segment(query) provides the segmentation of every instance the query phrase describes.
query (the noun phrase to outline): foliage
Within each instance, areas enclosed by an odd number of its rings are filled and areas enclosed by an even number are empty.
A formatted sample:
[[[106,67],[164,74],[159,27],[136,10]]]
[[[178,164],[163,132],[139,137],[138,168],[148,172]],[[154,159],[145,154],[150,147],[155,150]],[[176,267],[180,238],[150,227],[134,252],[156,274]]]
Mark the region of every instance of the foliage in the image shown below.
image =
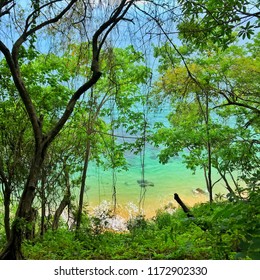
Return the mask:
[[[73,232],[69,232],[61,229],[56,232],[49,232],[41,239],[37,239],[32,242],[26,241],[22,247],[28,259],[250,259],[259,259],[260,255],[259,249],[260,227],[259,219],[260,215],[259,207],[260,203],[260,196],[259,192],[250,193],[250,198],[248,201],[230,202],[208,203],[195,206],[191,210],[195,218],[187,218],[183,212],[179,210],[172,214],[160,211],[153,220],[144,220],[143,217],[137,217],[135,222],[132,221],[128,223],[134,225],[128,233],[105,232],[97,234],[90,233],[92,231],[82,229],[80,233],[75,236]]]
[[[22,238],[34,230],[40,220],[40,237],[24,242],[23,248],[26,258],[79,259],[131,258],[136,259],[212,259],[257,258],[259,254],[259,166],[259,74],[260,70],[259,51],[260,36],[256,34],[259,27],[259,1],[235,0],[224,1],[216,0],[178,1],[178,5],[169,1],[149,1],[145,4],[126,0],[91,4],[84,1],[46,1],[1,1],[0,8],[1,42],[0,81],[0,175],[1,191],[4,209],[0,208],[0,247],[4,247],[0,259],[18,259],[23,257],[20,251]],[[194,171],[203,167],[208,189],[212,197],[211,167],[216,168],[230,193],[228,202],[197,206],[193,210],[195,219],[189,219],[180,211],[173,215],[161,212],[149,222],[141,214],[124,224],[122,235],[111,232],[116,219],[109,208],[99,209],[94,217],[83,215],[82,228],[78,230],[81,219],[77,219],[77,231],[68,231],[63,223],[56,233],[49,230],[51,220],[56,230],[62,211],[67,207],[71,212],[74,188],[81,185],[78,213],[81,217],[88,161],[95,161],[97,165],[115,171],[128,168],[124,154],[127,149],[137,154],[142,151],[146,140],[150,138],[151,127],[146,118],[148,98],[146,83],[152,76],[142,53],[132,46],[117,49],[113,44],[126,45],[116,39],[129,28],[126,23],[133,23],[131,8],[137,9],[136,17],[143,20],[136,30],[143,37],[141,42],[146,44],[147,34],[152,38],[156,34],[164,35],[168,42],[163,47],[155,47],[155,56],[159,61],[158,71],[161,76],[154,91],[155,107],[166,99],[172,106],[172,112],[168,115],[169,127],[155,123],[157,130],[152,139],[157,146],[164,145],[159,159],[164,163],[181,152],[188,168]],[[169,21],[173,20],[180,37],[186,44],[177,49],[171,40],[172,30],[168,33]],[[231,46],[236,37],[251,40],[245,47]],[[237,171],[247,187],[242,188],[232,174]],[[111,33],[120,22],[125,23],[116,35]],[[235,194],[227,178],[237,187]],[[113,175],[113,184],[115,196],[116,179]],[[3,226],[7,237],[2,238]],[[128,143],[120,134],[127,135]],[[145,24],[144,18],[149,18],[150,22]],[[41,209],[41,219],[36,216]],[[139,32],[144,26],[145,32]]]
[[[158,125],[152,139],[155,145],[162,147],[159,158],[162,163],[167,163],[171,157],[181,155],[187,167],[195,172],[199,168],[209,171],[209,164],[216,169],[218,173],[223,180],[228,191],[233,194],[232,185],[235,186],[235,191],[240,195],[243,190],[239,187],[238,179],[242,179],[245,183],[257,170],[259,165],[259,77],[260,65],[259,60],[256,56],[259,46],[259,35],[257,35],[251,43],[244,47],[234,45],[224,50],[216,49],[211,51],[191,52],[183,52],[185,63],[181,60],[175,50],[168,45],[155,49],[155,55],[159,57],[161,64],[159,70],[161,75],[155,85],[154,96],[155,101],[171,103],[171,112],[168,116],[169,125]],[[239,178],[233,176],[234,172],[238,172]],[[173,63],[170,65],[169,54]]]
[[[130,147],[116,141],[113,130],[121,126],[137,134],[139,124],[144,120],[136,108],[136,103],[143,100],[139,87],[144,83],[149,73],[149,69],[143,65],[143,56],[131,46],[124,49],[116,48],[102,52],[102,70],[104,74],[99,84],[92,91],[85,95],[75,110],[71,120],[67,123],[47,152],[41,174],[39,178],[41,182],[39,190],[36,195],[38,199],[36,203],[37,207],[47,208],[54,212],[66,191],[62,186],[76,187],[80,185],[81,174],[85,151],[86,143],[91,141],[91,151],[89,160],[104,168],[127,169],[127,163],[124,157],[124,150]],[[34,57],[30,57],[30,50],[23,49],[20,57],[21,71],[24,79],[28,85],[32,100],[40,116],[40,120],[43,133],[47,132],[55,123],[66,107],[68,99],[74,88],[75,79],[85,79],[86,71],[91,68],[88,51],[79,63],[82,49],[87,46],[73,44],[63,56],[57,56],[53,54],[42,55],[36,52]],[[1,80],[0,125],[3,132],[0,136],[0,145],[4,149],[0,159],[2,171],[6,175],[13,188],[22,188],[29,168],[28,155],[32,156],[33,136],[21,101],[18,97],[18,93],[11,79],[11,74],[4,60],[0,64]],[[18,151],[14,153],[16,146]],[[77,145],[74,144],[77,138]]]
[[[236,34],[243,39],[247,38],[250,39],[252,35],[256,33],[260,25],[259,1],[255,0],[251,1],[245,0],[229,0],[225,1],[217,0],[198,0],[194,1],[184,0],[179,0],[183,14],[183,18],[178,26],[180,33],[180,37],[188,42],[188,41],[194,46],[205,48],[207,44],[220,46],[220,47],[225,48],[236,39]]]

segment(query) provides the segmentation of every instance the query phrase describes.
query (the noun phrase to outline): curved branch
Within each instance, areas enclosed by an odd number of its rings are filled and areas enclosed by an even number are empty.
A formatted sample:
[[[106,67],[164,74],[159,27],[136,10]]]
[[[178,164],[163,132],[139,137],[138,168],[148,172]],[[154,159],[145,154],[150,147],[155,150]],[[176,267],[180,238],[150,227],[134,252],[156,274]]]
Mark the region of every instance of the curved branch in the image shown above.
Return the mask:
[[[37,9],[36,9],[30,14],[28,16],[25,22],[24,34],[25,33],[26,33],[29,27],[32,23],[32,20],[30,23],[30,19],[34,17],[35,15],[37,18],[37,13],[38,15],[40,11],[44,8],[48,6],[50,6],[55,3],[57,2],[61,2],[63,0],[54,0],[52,1],[47,3],[43,5]]]
[[[60,20],[71,8],[78,0],[71,0],[69,3],[59,14],[52,18],[46,21],[45,21],[38,25],[28,31],[27,30],[29,26],[28,18],[33,15],[36,11],[35,10],[32,14],[31,13],[27,19],[27,23],[26,24],[25,29],[22,35],[18,38],[13,47],[12,54],[14,60],[17,64],[18,58],[18,52],[21,45],[26,41],[28,37],[35,33],[39,30],[47,26]],[[41,9],[47,5],[47,4],[46,4],[39,8],[40,9]],[[56,1],[51,1],[51,3],[58,2]],[[48,3],[49,6],[51,4],[49,3]]]
[[[55,137],[60,131],[63,127],[66,122],[71,115],[73,111],[77,101],[83,93],[87,91],[89,89],[98,81],[101,76],[101,72],[94,72],[90,80],[84,84],[74,93],[69,102],[62,116],[57,123],[53,129],[47,134],[45,142],[45,145],[49,145]]]
[[[36,142],[37,146],[40,142],[42,137],[42,133],[39,120],[38,120],[36,111],[29,94],[23,82],[18,65],[14,62],[13,58],[9,50],[1,40],[0,43],[0,50],[4,55],[9,68],[12,75],[13,80],[21,98],[24,104],[34,131],[34,135]]]
[[[10,1],[2,1],[2,3],[0,5],[0,17],[5,16],[3,15],[9,14],[11,9],[15,6],[15,3],[11,3],[14,1],[12,0],[8,0]],[[5,7],[6,8],[3,12],[2,9]],[[10,3],[11,5],[8,7],[7,7]]]
[[[60,131],[72,113],[74,108],[77,101],[81,96],[81,95],[93,86],[98,81],[102,74],[99,70],[99,57],[102,45],[104,44],[104,37],[100,44],[98,44],[98,40],[101,35],[109,28],[105,35],[105,39],[108,35],[108,30],[109,32],[112,30],[111,26],[115,27],[115,26],[122,18],[133,4],[134,0],[131,1],[123,0],[119,6],[109,19],[104,23],[101,26],[94,34],[92,40],[92,49],[93,47],[92,56],[92,60],[91,69],[93,73],[92,77],[75,92],[71,98],[63,114],[53,129],[47,134],[45,142],[46,148],[50,144],[55,137]],[[127,6],[124,10],[124,8],[127,2]]]
[[[111,31],[127,12],[134,2],[134,0],[129,1],[127,0],[123,0],[116,10],[115,10],[107,21],[100,26],[100,27],[95,33],[93,37],[92,44],[93,42],[93,59],[91,69],[93,71],[99,71],[98,66],[98,60],[101,49],[108,35]],[[101,41],[99,45],[98,40],[101,34],[107,30],[108,28],[108,30],[105,34],[103,39]],[[128,6],[124,9],[125,4],[126,5]]]

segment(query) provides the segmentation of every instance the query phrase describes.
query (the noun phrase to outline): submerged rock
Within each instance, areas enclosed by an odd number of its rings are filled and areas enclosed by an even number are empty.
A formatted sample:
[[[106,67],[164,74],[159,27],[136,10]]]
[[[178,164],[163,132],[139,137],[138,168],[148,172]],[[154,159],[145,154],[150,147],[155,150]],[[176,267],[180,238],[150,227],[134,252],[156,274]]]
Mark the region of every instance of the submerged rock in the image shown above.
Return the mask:
[[[196,194],[204,194],[208,193],[200,188],[195,188],[197,189],[193,190],[193,193]]]
[[[137,180],[137,182],[140,186],[141,187],[154,186],[154,183],[150,181],[146,180],[144,180],[140,179],[142,180]]]

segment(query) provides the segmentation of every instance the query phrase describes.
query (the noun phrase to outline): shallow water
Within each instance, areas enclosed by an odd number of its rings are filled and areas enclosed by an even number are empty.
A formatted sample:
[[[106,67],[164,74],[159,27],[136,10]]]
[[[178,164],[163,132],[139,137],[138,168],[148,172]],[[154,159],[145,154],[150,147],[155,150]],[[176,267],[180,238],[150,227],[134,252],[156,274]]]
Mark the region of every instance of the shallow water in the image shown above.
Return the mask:
[[[163,208],[171,202],[176,208],[178,206],[173,197],[174,193],[178,193],[184,202],[190,207],[196,203],[208,201],[208,194],[194,194],[195,188],[200,188],[206,192],[206,186],[202,170],[198,170],[194,175],[192,171],[187,169],[181,158],[175,158],[165,165],[160,164],[157,157],[158,150],[152,148],[146,152],[145,165],[145,178],[152,186],[147,186],[146,188],[144,203],[140,203],[140,192],[144,190],[137,181],[142,179],[141,161],[139,155],[128,155],[129,170],[116,173],[116,189],[117,209],[121,216],[129,216],[132,210],[130,208],[134,205],[137,210],[142,210],[146,217],[151,217],[155,215],[157,210]],[[86,203],[87,201],[89,211],[104,201],[112,204],[112,200],[113,188],[112,190],[113,180],[112,171],[105,171],[91,164],[89,170],[87,180]],[[214,193],[226,193],[223,183],[220,181],[214,188]],[[213,180],[218,179],[217,172],[213,172]]]

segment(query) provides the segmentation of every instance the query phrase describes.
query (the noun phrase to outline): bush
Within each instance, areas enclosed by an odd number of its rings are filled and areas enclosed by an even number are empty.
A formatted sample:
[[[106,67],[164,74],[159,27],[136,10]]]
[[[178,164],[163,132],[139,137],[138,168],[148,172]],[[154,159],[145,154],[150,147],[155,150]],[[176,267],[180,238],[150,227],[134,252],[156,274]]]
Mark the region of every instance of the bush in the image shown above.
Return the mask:
[[[75,236],[75,232],[62,229],[56,232],[50,231],[45,234],[43,238],[38,238],[33,241],[27,241],[23,243],[23,248],[25,256],[30,259],[251,259],[260,259],[260,193],[251,194],[249,201],[226,202],[210,203],[197,205],[191,209],[195,218],[187,218],[184,212],[179,210],[172,214],[160,211],[153,220],[146,220],[144,216],[140,215],[129,220],[127,224],[129,232],[97,231],[90,228],[91,220],[87,222]]]

